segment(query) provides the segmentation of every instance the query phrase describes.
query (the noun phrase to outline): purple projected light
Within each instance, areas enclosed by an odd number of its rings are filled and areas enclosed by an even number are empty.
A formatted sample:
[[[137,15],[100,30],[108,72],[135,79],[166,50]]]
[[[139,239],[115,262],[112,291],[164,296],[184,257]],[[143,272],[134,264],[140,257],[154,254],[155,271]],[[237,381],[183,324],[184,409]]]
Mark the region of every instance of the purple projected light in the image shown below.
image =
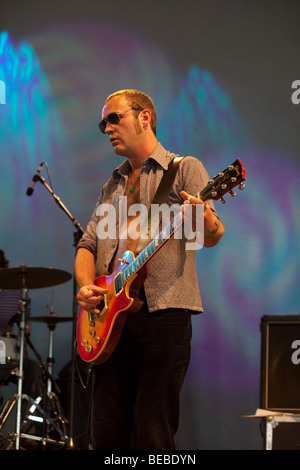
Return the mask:
[[[299,290],[300,270],[300,220],[296,213],[300,202],[300,195],[298,187],[299,171],[297,164],[271,152],[261,152],[257,151],[247,151],[249,158],[245,159],[247,171],[246,189],[223,209],[221,216],[226,228],[226,232],[221,244],[211,251],[203,249],[199,256],[199,276],[206,311],[208,315],[199,322],[195,321],[195,348],[198,352],[198,367],[217,385],[232,391],[238,386],[257,387],[259,378],[260,356],[260,335],[259,328],[260,320],[263,315],[288,315],[299,314],[300,296]],[[211,358],[218,356],[223,360],[215,362],[213,368]],[[227,374],[224,374],[224,361],[225,357],[226,368]],[[200,354],[205,350],[205,358]]]

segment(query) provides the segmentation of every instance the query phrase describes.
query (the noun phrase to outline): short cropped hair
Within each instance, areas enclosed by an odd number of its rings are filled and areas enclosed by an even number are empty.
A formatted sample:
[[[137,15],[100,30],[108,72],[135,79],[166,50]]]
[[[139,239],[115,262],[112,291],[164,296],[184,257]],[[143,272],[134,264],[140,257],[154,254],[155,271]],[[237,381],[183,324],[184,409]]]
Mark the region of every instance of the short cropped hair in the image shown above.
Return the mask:
[[[157,118],[156,113],[156,109],[153,100],[149,96],[142,92],[138,90],[132,89],[126,89],[124,90],[120,90],[109,95],[106,100],[106,103],[112,99],[117,96],[124,96],[133,110],[140,111],[144,109],[149,109],[151,113],[151,119],[150,126],[155,136],[156,134]]]

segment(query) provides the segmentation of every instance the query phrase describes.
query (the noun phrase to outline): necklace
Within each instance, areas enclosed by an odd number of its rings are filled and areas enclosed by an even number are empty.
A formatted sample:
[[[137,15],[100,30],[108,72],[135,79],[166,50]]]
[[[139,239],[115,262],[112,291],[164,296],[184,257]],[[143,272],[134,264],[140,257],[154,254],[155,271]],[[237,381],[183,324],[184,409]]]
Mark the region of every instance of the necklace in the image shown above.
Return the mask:
[[[129,188],[129,192],[132,193],[133,193],[135,188],[135,184],[136,184],[138,180],[140,175],[138,175],[138,176],[134,183],[132,183],[132,172],[130,175],[130,181],[131,183]]]

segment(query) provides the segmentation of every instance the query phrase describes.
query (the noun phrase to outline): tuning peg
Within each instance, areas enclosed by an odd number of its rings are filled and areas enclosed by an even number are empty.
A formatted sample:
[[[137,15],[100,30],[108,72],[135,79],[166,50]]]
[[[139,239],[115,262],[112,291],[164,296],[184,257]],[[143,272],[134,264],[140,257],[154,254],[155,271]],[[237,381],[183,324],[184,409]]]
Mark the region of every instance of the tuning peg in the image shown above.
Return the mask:
[[[235,192],[232,190],[231,190],[228,192],[229,196],[233,197],[236,196],[236,192]]]
[[[221,197],[220,200],[222,204],[225,204],[226,202],[227,201],[223,199],[225,198]]]
[[[239,185],[239,189],[242,190],[245,188],[245,184],[244,183],[240,183]]]

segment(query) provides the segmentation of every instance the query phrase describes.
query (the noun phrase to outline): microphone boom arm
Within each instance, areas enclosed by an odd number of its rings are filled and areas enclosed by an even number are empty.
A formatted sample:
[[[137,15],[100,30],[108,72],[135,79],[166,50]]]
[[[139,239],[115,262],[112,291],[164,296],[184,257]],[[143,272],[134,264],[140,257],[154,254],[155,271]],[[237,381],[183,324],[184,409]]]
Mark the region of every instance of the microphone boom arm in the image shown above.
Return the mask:
[[[62,202],[60,198],[58,197],[47,183],[44,177],[43,177],[39,175],[35,177],[37,182],[38,181],[43,184],[50,193],[57,204],[67,215],[71,220],[76,229],[82,233],[83,235],[84,231],[77,219],[73,216]]]

